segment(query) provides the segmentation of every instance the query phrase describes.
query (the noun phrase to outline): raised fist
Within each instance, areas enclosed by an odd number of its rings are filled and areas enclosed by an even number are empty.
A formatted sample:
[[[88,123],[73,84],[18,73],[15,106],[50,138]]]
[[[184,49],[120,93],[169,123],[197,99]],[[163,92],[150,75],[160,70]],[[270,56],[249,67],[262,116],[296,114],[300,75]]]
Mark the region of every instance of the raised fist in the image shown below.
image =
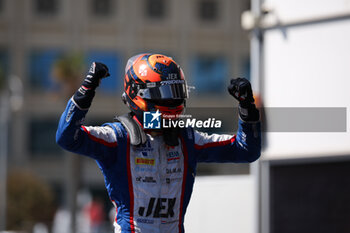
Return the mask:
[[[110,76],[108,68],[105,64],[98,62],[93,62],[91,65],[91,66],[85,79],[84,78],[83,86],[89,89],[95,89],[99,84],[101,80],[102,79],[107,77]]]
[[[230,83],[228,87],[228,91],[233,97],[239,101],[241,107],[245,108],[254,103],[254,100],[251,85],[249,81],[247,79],[243,78],[238,78],[236,79],[231,79]]]
[[[247,79],[243,78],[238,78],[236,79],[231,79],[230,84],[228,87],[228,91],[233,97],[239,101],[239,114],[242,120],[247,121],[258,121],[259,119],[259,110],[255,107],[253,95],[251,85],[249,81]]]
[[[108,69],[108,68],[105,64],[97,62],[93,62],[82,84],[78,90],[76,92],[73,97],[73,98],[75,102],[80,108],[85,109],[89,108],[93,99],[95,94],[95,90],[99,85],[100,81],[104,78],[110,76]]]

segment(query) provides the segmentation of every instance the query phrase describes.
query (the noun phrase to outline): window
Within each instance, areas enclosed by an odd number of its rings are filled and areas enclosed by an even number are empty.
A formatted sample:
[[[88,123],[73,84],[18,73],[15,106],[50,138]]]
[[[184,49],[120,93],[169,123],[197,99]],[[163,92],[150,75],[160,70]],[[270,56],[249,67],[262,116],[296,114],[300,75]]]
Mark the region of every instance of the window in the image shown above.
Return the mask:
[[[62,184],[58,182],[51,182],[50,187],[54,194],[54,204],[55,202],[58,206],[62,206],[64,205],[65,197],[64,188]]]
[[[92,4],[91,5],[92,9],[92,13],[96,16],[102,17],[104,16],[108,16],[114,13],[114,8],[115,0],[92,0]]]
[[[199,1],[198,14],[200,19],[206,21],[213,21],[217,19],[218,17],[218,2],[215,0],[201,0]]]
[[[243,11],[241,12],[251,10],[251,1],[249,0],[245,0],[243,4]]]
[[[119,54],[112,52],[93,51],[88,53],[87,60],[88,64],[90,64],[94,61],[101,62],[107,65],[109,69],[109,72],[111,76],[110,78],[107,78],[102,81],[100,86],[99,89],[105,92],[114,93],[117,91],[122,91],[122,82],[124,73],[122,69],[121,68],[121,59],[119,55]]]
[[[30,64],[29,71],[29,75],[30,85],[35,88],[38,89],[52,89],[54,86],[54,84],[52,76],[52,67],[54,63],[62,54],[62,52],[58,50],[37,50],[31,52],[29,58],[29,66]]]
[[[49,15],[56,14],[58,11],[58,0],[35,0],[35,9],[36,13],[43,15]]]
[[[250,80],[251,72],[250,58],[249,57],[243,60],[242,68],[243,72],[243,77],[249,80]]]
[[[33,156],[41,156],[54,155],[58,155],[62,153],[62,149],[56,144],[55,139],[56,132],[59,119],[45,119],[39,118],[37,119],[32,119],[30,122],[28,139],[29,137],[29,150]]]
[[[167,1],[165,0],[146,0],[146,13],[147,17],[157,19],[164,18],[165,16],[165,10]]]
[[[222,93],[225,87],[226,77],[228,77],[228,62],[224,57],[212,55],[201,55],[194,58],[193,71],[194,83],[196,88],[196,92],[201,93]]]
[[[8,56],[6,51],[4,50],[0,50],[0,90],[4,87],[5,83],[5,80],[8,73]]]

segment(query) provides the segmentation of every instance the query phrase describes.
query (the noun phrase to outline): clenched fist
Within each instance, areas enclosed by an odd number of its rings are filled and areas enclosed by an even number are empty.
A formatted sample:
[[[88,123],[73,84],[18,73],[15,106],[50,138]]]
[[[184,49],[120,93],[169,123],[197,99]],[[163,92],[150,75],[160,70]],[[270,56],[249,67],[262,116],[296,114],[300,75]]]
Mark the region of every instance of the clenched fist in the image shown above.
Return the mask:
[[[228,91],[233,97],[239,101],[239,113],[242,120],[247,121],[258,121],[259,119],[259,112],[256,108],[254,102],[253,94],[250,82],[247,79],[243,78],[238,78],[236,79],[231,79],[230,83],[228,87]]]
[[[108,69],[108,68],[105,64],[97,62],[93,62],[82,84],[78,90],[76,92],[73,97],[73,99],[78,106],[83,109],[86,109],[90,107],[92,101],[95,94],[95,89],[99,86],[101,79],[105,78],[109,76],[110,76]]]
[[[108,68],[105,64],[98,62],[93,62],[91,65],[91,66],[82,85],[83,86],[87,88],[96,89],[98,86],[102,78],[104,78],[110,76]]]
[[[247,79],[243,78],[239,78],[235,79],[231,79],[230,84],[228,87],[228,90],[231,95],[236,99],[238,100],[242,108],[243,107],[249,107],[247,106],[255,102],[254,101],[251,85],[249,81]]]

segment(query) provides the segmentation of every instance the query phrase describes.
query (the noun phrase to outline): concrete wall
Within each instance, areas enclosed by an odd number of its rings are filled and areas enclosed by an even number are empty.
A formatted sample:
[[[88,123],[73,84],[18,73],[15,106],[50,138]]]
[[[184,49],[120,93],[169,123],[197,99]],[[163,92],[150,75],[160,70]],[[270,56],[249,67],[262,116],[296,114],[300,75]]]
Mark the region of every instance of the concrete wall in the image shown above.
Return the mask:
[[[231,232],[244,233],[253,233],[255,229],[255,217],[257,213],[255,198],[256,193],[253,176],[247,175],[243,175],[241,176],[223,176],[201,177],[197,177],[194,187],[193,194],[185,218],[185,231],[193,233]]]
[[[264,92],[264,103],[265,107],[291,108],[300,107],[308,109],[312,112],[314,107],[323,108],[331,108],[338,107],[350,109],[350,93],[348,90],[350,72],[349,68],[350,52],[350,1],[341,0],[331,1],[318,1],[314,0],[300,1],[286,1],[268,0],[264,3],[271,11],[266,17],[266,21],[271,25],[276,24],[264,31],[264,54],[263,58],[264,66],[263,80]],[[282,118],[268,113],[267,108],[267,119],[268,129],[275,124],[292,125],[295,120],[302,129],[295,132],[267,132],[267,148],[264,158],[287,157],[314,155],[344,154],[350,152],[350,134],[347,130],[348,120],[346,114],[350,110],[345,110],[341,116],[335,114],[322,122],[318,122],[322,126],[329,126],[342,124],[341,130],[321,130],[321,132],[313,132],[306,129],[325,115],[325,112],[315,113],[309,117],[303,116],[296,110],[289,115]]]

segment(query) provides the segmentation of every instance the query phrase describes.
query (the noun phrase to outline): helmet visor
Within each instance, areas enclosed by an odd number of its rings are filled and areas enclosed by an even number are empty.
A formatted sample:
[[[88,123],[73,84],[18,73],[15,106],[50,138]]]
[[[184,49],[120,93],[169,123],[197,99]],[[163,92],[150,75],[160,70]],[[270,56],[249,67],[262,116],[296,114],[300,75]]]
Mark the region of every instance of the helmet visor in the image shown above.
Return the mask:
[[[163,81],[155,83],[148,83],[146,84],[146,88],[140,89],[138,92],[138,96],[145,99],[155,99],[153,100],[160,99],[184,99],[188,97],[187,88],[185,80],[169,80],[167,81]]]

